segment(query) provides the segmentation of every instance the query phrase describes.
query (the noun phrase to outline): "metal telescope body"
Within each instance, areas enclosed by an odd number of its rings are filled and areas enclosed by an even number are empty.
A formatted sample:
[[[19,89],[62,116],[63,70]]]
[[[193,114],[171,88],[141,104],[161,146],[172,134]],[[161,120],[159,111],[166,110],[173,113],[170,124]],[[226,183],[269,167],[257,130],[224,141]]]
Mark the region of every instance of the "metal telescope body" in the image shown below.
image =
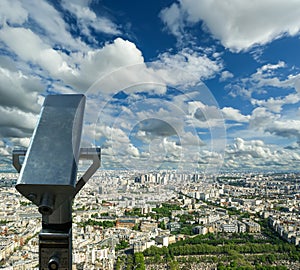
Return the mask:
[[[85,104],[85,95],[50,95],[46,97],[42,108],[38,122],[33,134],[28,150],[13,150],[13,165],[20,174],[15,188],[24,196],[38,206],[38,210],[42,215],[42,229],[39,235],[39,269],[44,270],[54,270],[58,269],[63,270],[72,270],[72,200],[88,180],[96,171],[100,166],[101,153],[100,148],[80,148],[81,137]],[[80,158],[92,160],[92,164],[84,174],[77,182],[77,166]],[[22,165],[20,162],[20,156],[26,156]]]

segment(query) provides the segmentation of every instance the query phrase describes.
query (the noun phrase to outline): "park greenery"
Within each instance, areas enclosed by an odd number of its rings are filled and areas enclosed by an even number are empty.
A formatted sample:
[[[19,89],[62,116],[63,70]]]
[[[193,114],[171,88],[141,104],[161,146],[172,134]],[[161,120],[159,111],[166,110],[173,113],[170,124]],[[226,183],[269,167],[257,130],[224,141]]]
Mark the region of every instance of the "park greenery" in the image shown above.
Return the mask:
[[[34,204],[30,201],[25,201],[27,202],[23,201],[20,201],[20,205],[23,206],[27,206],[32,205]]]
[[[117,251],[128,248],[130,246],[128,242],[124,240],[121,240],[115,247],[115,251]]]
[[[157,207],[152,209],[152,211],[156,213],[156,215],[157,219],[163,217],[168,217],[170,218],[173,210],[181,210],[181,207],[175,204],[171,204],[163,203],[161,207]]]
[[[293,262],[300,261],[300,249],[292,244],[286,243],[279,239],[275,242],[274,239],[256,237],[250,234],[238,234],[236,233],[227,238],[224,234],[213,234],[201,235],[176,242],[166,247],[161,248],[153,246],[144,251],[145,261],[147,265],[168,265],[169,269],[179,269],[178,265],[180,265],[180,269],[185,269],[183,266],[188,266],[185,268],[190,270],[190,265],[202,263],[214,263],[218,269],[227,269],[236,270],[240,269],[279,270],[289,269],[287,267],[276,262],[285,261]]]
[[[257,235],[245,233],[234,233],[230,234],[220,233],[201,235],[194,235],[193,229],[194,225],[189,222],[196,217],[191,213],[177,214],[181,228],[171,233],[176,234],[183,234],[187,236],[185,240],[181,240],[162,248],[153,246],[142,252],[126,255],[118,256],[115,266],[115,270],[145,270],[146,265],[152,269],[151,266],[160,265],[172,270],[184,269],[189,270],[192,265],[197,265],[202,263],[206,263],[214,264],[218,270],[225,270],[229,269],[234,270],[283,270],[288,269],[283,262],[300,262],[300,248],[285,242],[281,239],[269,228],[267,219],[258,219],[261,226],[261,234]],[[152,209],[152,212],[143,214],[139,208],[134,208],[125,212],[125,216],[150,217],[158,221],[158,227],[166,230],[165,217],[172,218],[172,211],[183,209],[175,204],[164,203],[157,207]],[[114,227],[116,222],[110,221],[100,221],[96,220],[100,215],[95,216],[84,222],[77,224],[83,227],[88,225],[95,226],[100,226],[104,228]],[[240,219],[249,217],[249,213],[242,213],[236,210],[226,208],[228,215],[237,215]],[[122,240],[115,248],[117,252],[131,247],[127,241]],[[109,213],[104,213],[100,216],[107,216]],[[140,229],[137,223],[135,230]]]
[[[12,221],[4,220],[0,220],[0,225],[5,225],[9,223],[10,222]]]
[[[125,269],[130,270],[137,269],[144,270],[146,264],[148,269],[157,269],[158,266],[172,270],[184,269],[189,270],[193,266],[199,267],[203,263],[215,264],[216,269],[221,270],[285,270],[290,269],[285,266],[285,262],[300,262],[300,248],[285,242],[273,235],[273,238],[265,237],[263,238],[256,235],[245,233],[237,233],[229,234],[219,233],[215,234],[200,235],[186,238],[185,240],[181,240],[169,245],[168,247],[159,247],[153,246],[147,249],[142,253],[136,253],[133,255],[118,257],[116,265],[117,270]]]
[[[145,263],[145,259],[143,253],[138,252],[133,255],[131,255],[131,254],[127,256],[118,257],[117,260],[115,267],[116,270],[123,270],[121,269],[130,270],[145,270],[146,268]]]
[[[181,207],[175,204],[165,203],[163,203],[158,207],[153,208],[151,213],[143,214],[141,213],[141,209],[139,208],[134,208],[131,210],[126,210],[124,214],[126,216],[148,217],[150,217],[156,220],[163,217],[171,217],[173,209],[174,210],[181,210]]]

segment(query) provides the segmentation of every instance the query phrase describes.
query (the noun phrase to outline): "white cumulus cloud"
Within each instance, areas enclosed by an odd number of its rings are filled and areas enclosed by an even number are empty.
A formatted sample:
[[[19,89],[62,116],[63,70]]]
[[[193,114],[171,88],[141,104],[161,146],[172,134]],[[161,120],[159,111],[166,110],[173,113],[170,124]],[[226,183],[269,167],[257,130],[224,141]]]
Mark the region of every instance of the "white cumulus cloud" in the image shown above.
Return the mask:
[[[187,26],[194,25],[200,22],[204,22],[204,26],[216,39],[220,40],[224,47],[231,49],[233,51],[247,50],[256,45],[263,45],[285,35],[293,36],[299,34],[300,28],[300,2],[296,0],[285,1],[277,0],[257,0],[249,1],[229,0],[225,1],[211,0],[201,0],[197,1],[191,0],[180,0],[161,11],[161,18],[171,32],[180,39],[184,35],[187,30]]]

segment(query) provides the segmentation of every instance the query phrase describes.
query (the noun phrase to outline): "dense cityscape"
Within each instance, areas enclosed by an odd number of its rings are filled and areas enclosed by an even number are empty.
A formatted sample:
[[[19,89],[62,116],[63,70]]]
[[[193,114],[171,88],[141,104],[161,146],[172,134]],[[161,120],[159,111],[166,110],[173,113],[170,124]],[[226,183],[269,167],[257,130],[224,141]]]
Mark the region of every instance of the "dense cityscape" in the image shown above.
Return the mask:
[[[300,174],[292,173],[230,173],[214,175],[179,173],[174,171],[144,172],[114,171],[100,170],[96,174],[80,192],[73,203],[73,269],[124,269],[128,270],[137,269],[284,269],[300,269],[300,219],[299,215],[300,205]],[[37,212],[37,207],[17,192],[14,187],[18,174],[12,173],[2,173],[0,177],[1,181],[0,218],[0,268],[9,270],[38,269],[38,234],[41,229],[41,215]]]

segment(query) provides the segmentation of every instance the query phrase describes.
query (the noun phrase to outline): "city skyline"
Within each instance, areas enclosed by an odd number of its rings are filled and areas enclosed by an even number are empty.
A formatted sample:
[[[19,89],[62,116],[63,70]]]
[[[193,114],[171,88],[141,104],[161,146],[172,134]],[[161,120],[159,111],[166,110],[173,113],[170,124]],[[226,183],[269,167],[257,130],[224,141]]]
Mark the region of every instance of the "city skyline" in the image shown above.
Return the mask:
[[[169,169],[200,171],[212,173],[220,171],[297,171],[300,163],[300,122],[299,118],[300,60],[297,56],[299,46],[300,18],[300,4],[297,0],[287,2],[266,0],[249,2],[204,0],[198,1],[164,1],[144,3],[137,1],[126,3],[111,1],[42,1],[38,6],[31,0],[26,2],[5,0],[0,3],[0,158],[0,171],[11,170],[11,152],[13,148],[28,147],[45,96],[49,94],[65,94],[84,93],[87,98],[85,121],[82,140],[82,146],[102,146],[102,169],[150,170]]]
[[[129,259],[140,254],[147,269],[166,269],[165,265],[177,264],[176,270],[190,264],[190,269],[223,269],[222,265],[246,266],[250,269],[260,269],[264,267],[274,269],[299,269],[299,263],[300,224],[299,213],[299,173],[249,174],[240,173],[220,175],[216,178],[203,178],[200,174],[196,177],[191,174],[155,174],[139,175],[132,171],[115,172],[98,171],[76,197],[73,203],[73,224],[72,228],[73,250],[73,266],[77,269],[122,269],[121,265],[134,270],[138,263]],[[1,198],[0,225],[0,268],[9,269],[38,269],[39,254],[38,249],[39,244],[38,233],[41,228],[41,217],[36,206],[20,195],[14,187],[13,180],[17,177],[17,173],[0,173]],[[162,256],[152,260],[154,255],[169,251],[173,254],[168,261]]]

